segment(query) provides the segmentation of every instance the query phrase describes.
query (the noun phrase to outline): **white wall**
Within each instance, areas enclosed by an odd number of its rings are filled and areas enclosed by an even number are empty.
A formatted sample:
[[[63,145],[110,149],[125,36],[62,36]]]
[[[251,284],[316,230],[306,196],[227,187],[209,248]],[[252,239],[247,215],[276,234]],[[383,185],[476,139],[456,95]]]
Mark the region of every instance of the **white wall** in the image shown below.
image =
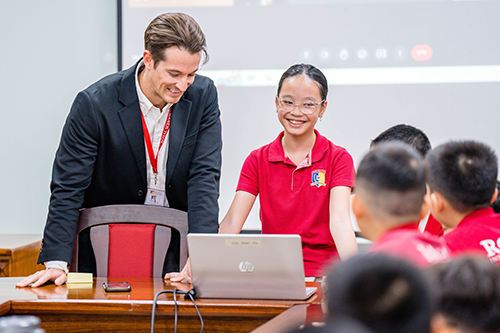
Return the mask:
[[[0,124],[0,185],[0,233],[42,233],[45,222],[49,197],[49,187],[52,163],[64,122],[72,102],[77,93],[104,75],[114,72],[117,68],[117,13],[115,0],[52,0],[48,1],[32,0],[19,0],[0,2],[0,113],[2,117]]]

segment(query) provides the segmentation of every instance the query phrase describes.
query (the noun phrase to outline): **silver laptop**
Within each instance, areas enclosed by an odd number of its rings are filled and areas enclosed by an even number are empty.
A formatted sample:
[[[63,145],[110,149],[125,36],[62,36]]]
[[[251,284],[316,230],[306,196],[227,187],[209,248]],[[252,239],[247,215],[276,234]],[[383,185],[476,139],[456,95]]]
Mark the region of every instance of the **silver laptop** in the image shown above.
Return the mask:
[[[304,300],[313,295],[317,288],[306,288],[305,283],[301,239],[299,235],[266,235],[244,234],[188,234],[187,239],[192,273],[193,285],[196,291],[196,297],[207,298],[275,299],[298,300]]]

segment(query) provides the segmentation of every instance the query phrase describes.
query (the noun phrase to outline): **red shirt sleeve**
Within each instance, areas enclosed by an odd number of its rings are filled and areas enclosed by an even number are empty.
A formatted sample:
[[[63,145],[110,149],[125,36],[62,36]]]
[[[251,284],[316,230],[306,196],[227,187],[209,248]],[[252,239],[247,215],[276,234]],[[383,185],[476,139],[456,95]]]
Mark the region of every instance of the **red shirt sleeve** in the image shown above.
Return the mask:
[[[337,186],[341,186],[354,187],[355,183],[355,170],[353,160],[350,154],[346,150],[342,148],[333,160],[332,166],[332,172],[330,184],[330,190]]]
[[[257,151],[253,151],[246,159],[242,167],[239,180],[236,191],[244,191],[257,196],[259,192],[258,171],[258,164]]]

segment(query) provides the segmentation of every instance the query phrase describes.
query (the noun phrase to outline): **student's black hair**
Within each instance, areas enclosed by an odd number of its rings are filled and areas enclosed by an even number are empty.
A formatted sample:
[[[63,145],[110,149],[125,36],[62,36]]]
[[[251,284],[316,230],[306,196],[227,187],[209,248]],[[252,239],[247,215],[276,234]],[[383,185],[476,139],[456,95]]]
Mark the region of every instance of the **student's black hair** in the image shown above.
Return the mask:
[[[372,141],[370,146],[372,147],[378,144],[383,142],[394,141],[400,141],[406,143],[410,145],[414,148],[424,157],[431,149],[431,145],[430,141],[425,133],[421,130],[410,125],[403,124],[399,124],[389,128],[381,133],[374,139]]]
[[[326,285],[329,319],[335,322],[338,318],[349,317],[353,318],[375,332],[384,333],[428,333],[432,314],[430,290],[422,271],[403,259],[391,257],[378,253],[357,255],[334,266],[327,275]]]
[[[498,195],[497,198],[493,204],[491,205],[494,210],[495,213],[500,213],[500,195]],[[496,186],[497,190],[498,188],[499,194],[500,192],[500,183],[497,179]]]
[[[483,257],[460,257],[447,262],[439,263],[427,268],[433,293],[435,312],[442,315],[446,321],[447,325],[458,328],[462,332],[500,333],[500,267]]]
[[[475,210],[489,206],[493,195],[495,191],[498,169],[497,158],[493,150],[488,146],[482,143],[474,141],[454,141],[441,145],[430,151],[425,160],[427,182],[432,192],[437,191],[445,198],[454,209],[460,212],[465,212],[471,210]]]
[[[358,168],[356,178],[356,190],[362,195],[364,200],[375,215],[380,211],[384,216],[389,215],[396,218],[412,217],[418,219],[423,203],[425,192],[425,175],[422,158],[418,152],[410,146],[401,142],[392,141],[379,144],[362,159]]]
[[[303,74],[308,76],[312,80],[316,82],[318,86],[322,100],[326,100],[328,92],[328,85],[327,80],[323,73],[319,69],[314,66],[309,64],[304,64],[302,63],[293,65],[286,70],[282,75],[279,82],[277,92],[277,96],[279,96],[283,83],[286,79],[295,76]]]

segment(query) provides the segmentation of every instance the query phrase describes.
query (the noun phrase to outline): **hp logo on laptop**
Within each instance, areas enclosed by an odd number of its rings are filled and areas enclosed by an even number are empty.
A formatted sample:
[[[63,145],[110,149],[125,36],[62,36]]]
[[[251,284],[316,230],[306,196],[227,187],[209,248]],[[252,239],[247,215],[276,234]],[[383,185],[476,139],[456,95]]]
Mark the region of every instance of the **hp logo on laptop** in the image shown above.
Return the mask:
[[[241,261],[239,265],[239,270],[244,273],[249,273],[253,271],[254,270],[254,266],[251,262],[247,261]]]

